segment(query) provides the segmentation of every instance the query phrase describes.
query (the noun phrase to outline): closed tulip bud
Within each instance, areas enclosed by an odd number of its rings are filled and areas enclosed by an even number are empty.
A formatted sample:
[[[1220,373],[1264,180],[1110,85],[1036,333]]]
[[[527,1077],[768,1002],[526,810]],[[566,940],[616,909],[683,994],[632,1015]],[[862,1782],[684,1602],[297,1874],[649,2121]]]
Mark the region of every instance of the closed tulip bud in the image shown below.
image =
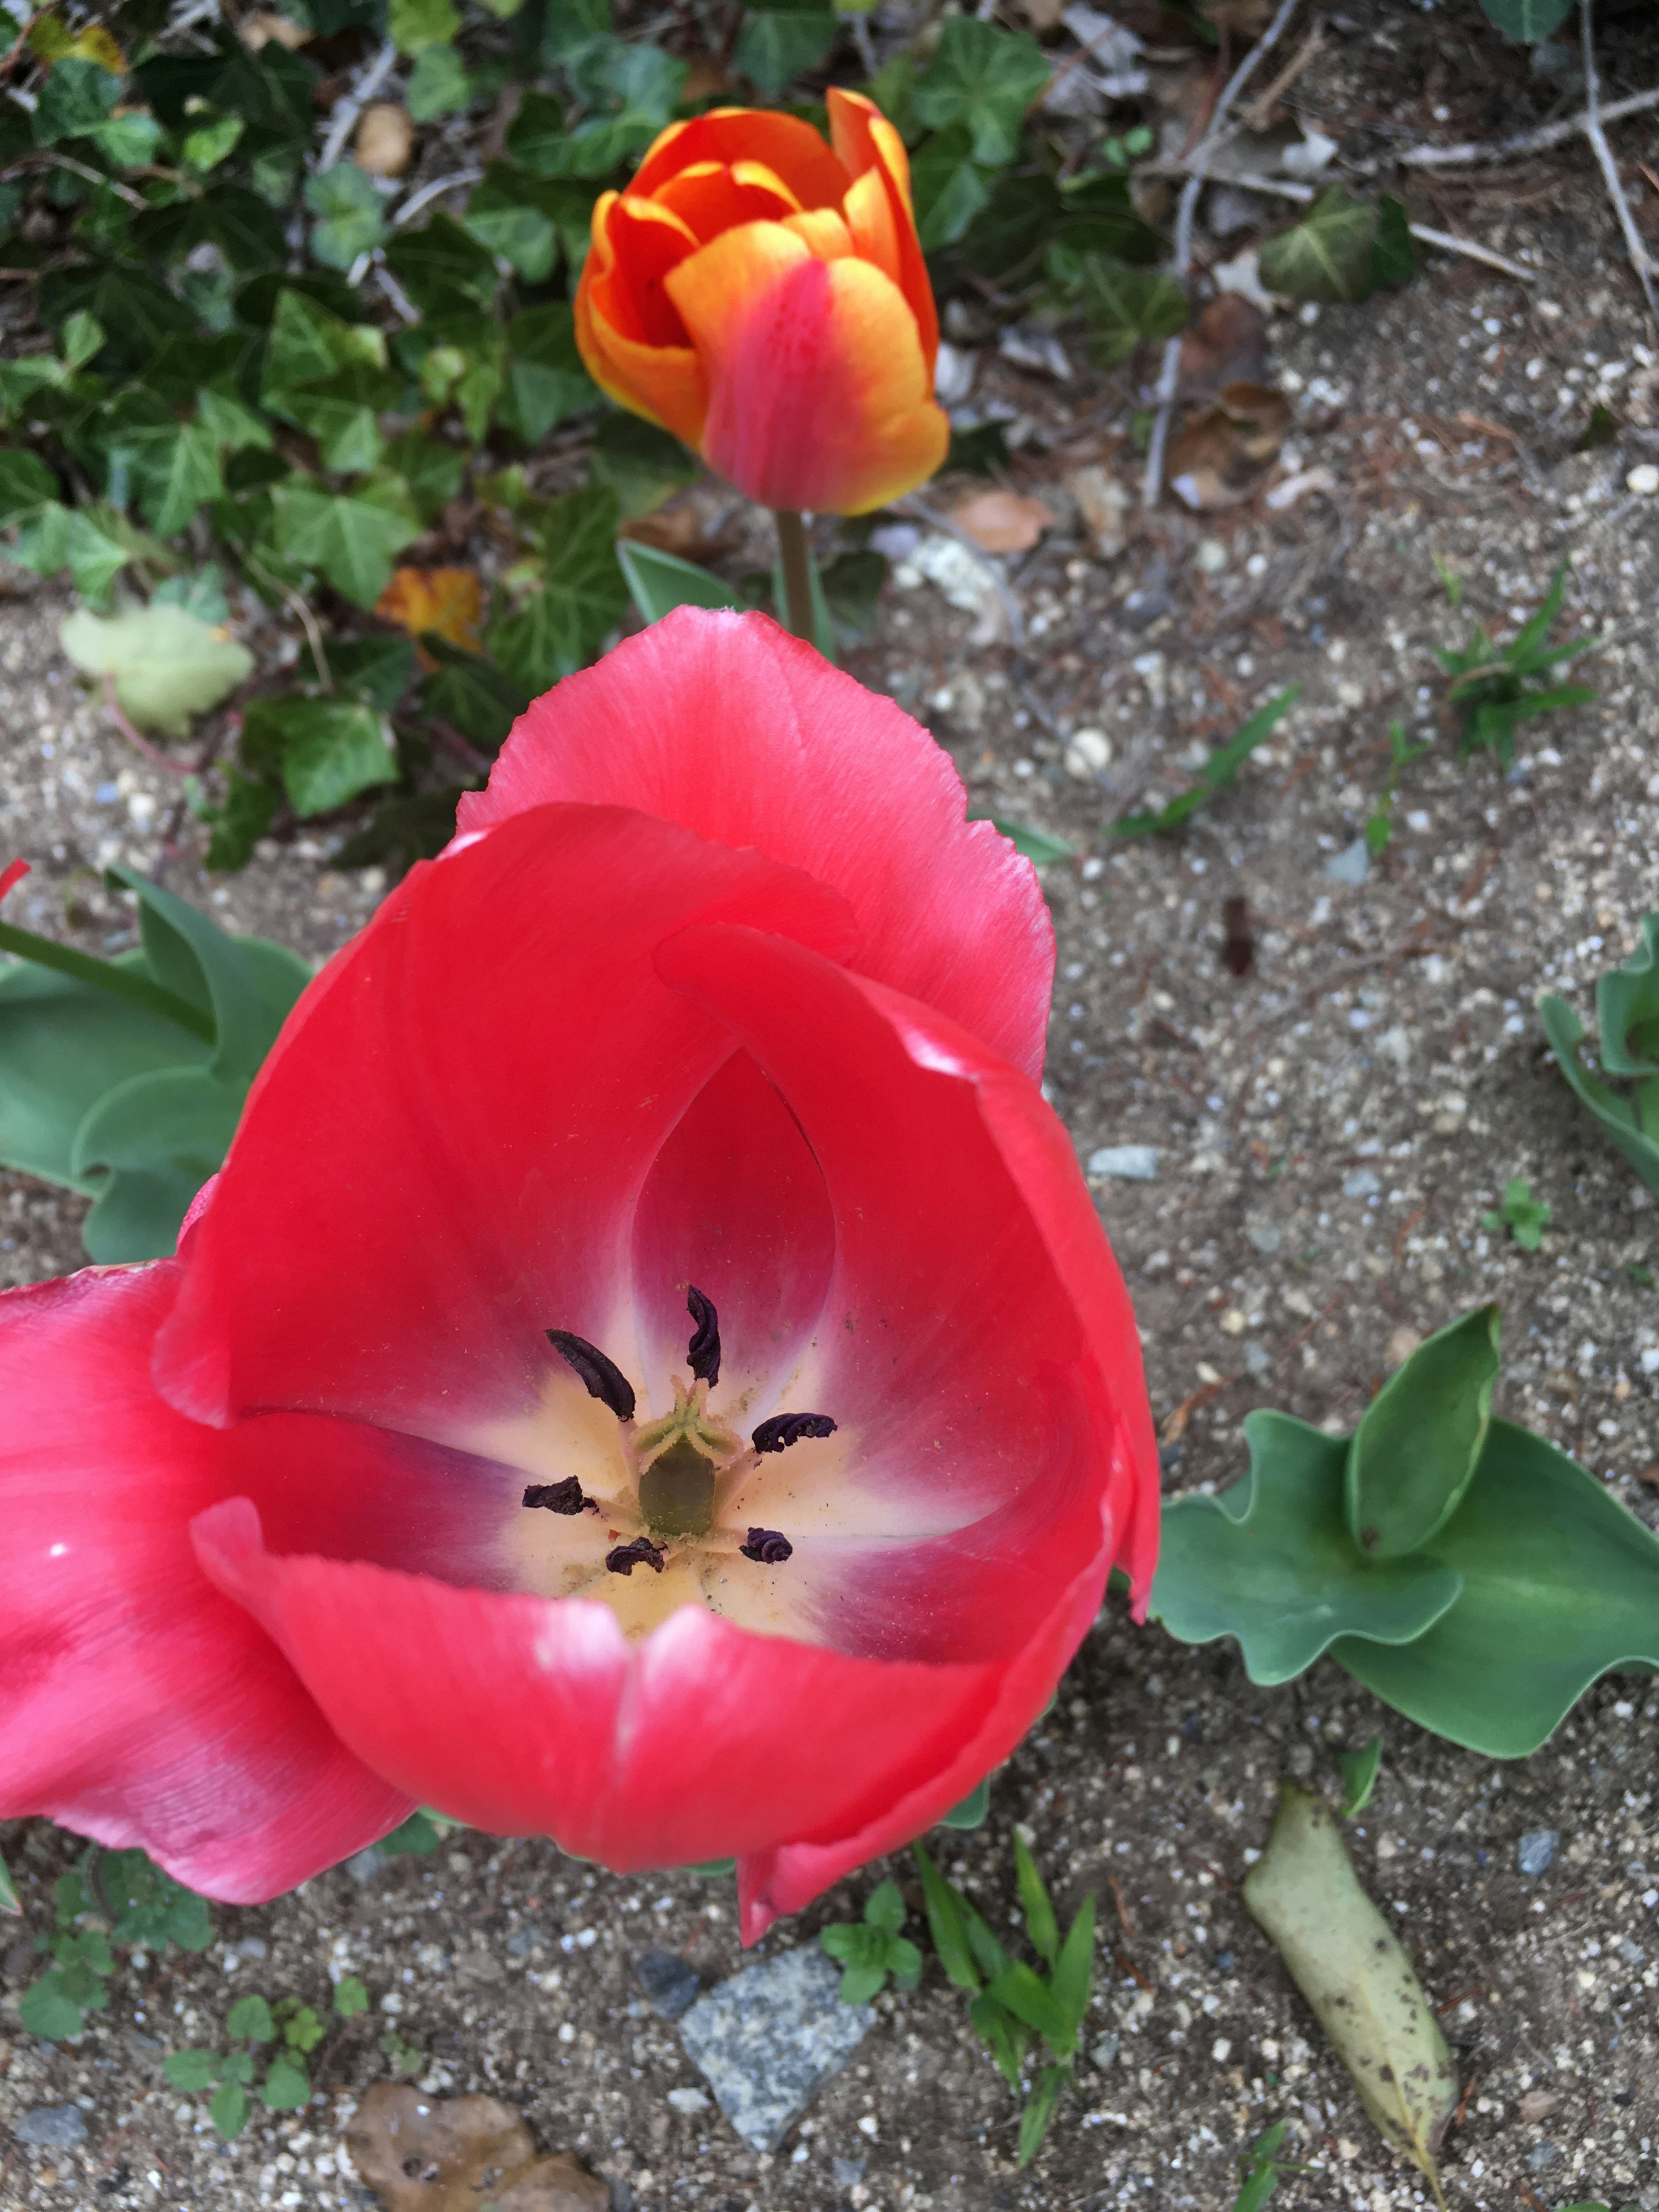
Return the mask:
[[[869,99],[833,88],[828,96],[832,145],[799,118],[761,110],[721,109],[664,131],[647,153],[628,190],[600,198],[574,309],[577,340],[591,374],[613,400],[674,432],[751,500],[777,509],[857,514],[882,506],[928,478],[945,458],[950,425],[933,395],[938,321],[912,210],[907,155],[898,133]]]

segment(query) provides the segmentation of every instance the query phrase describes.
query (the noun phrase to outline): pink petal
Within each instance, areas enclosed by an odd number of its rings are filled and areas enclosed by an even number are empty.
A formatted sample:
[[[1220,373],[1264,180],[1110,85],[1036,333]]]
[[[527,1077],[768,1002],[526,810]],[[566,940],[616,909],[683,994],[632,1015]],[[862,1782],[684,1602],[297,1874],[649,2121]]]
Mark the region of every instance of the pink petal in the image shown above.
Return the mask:
[[[486,792],[463,799],[458,820],[464,835],[489,830],[529,807],[556,799],[639,806],[732,847],[753,847],[832,884],[849,902],[862,936],[850,963],[860,972],[937,1008],[1031,1075],[1042,1067],[1053,973],[1053,931],[1034,871],[988,823],[966,823],[963,787],[948,755],[896,705],[869,692],[763,617],[684,609],[623,643],[595,666],[565,680],[522,716],[497,760]]]

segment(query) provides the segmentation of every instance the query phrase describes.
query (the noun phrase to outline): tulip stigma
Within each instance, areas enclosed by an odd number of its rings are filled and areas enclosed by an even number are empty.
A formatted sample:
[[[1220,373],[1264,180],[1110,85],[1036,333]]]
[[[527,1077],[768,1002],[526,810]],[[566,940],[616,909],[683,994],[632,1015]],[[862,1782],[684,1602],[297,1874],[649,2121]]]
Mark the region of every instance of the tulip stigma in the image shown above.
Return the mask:
[[[696,1327],[688,1348],[687,1364],[693,1377],[713,1387],[718,1382],[721,1356],[717,1311],[712,1301],[694,1285],[688,1285],[687,1308]]]
[[[751,1434],[751,1444],[757,1454],[777,1454],[802,1439],[822,1439],[836,1432],[837,1425],[831,1416],[816,1413],[781,1413],[763,1421]]]
[[[748,1531],[748,1541],[738,1547],[742,1555],[759,1564],[775,1565],[786,1562],[793,1554],[793,1545],[781,1533],[751,1526]]]
[[[602,1350],[572,1332],[551,1328],[544,1331],[549,1341],[574,1370],[592,1397],[605,1404],[621,1422],[632,1421],[635,1408],[635,1393],[626,1377]]]
[[[665,1563],[663,1550],[646,1538],[641,1537],[616,1547],[606,1556],[605,1564],[610,1572],[630,1577],[634,1566],[641,1565],[649,1566],[658,1574],[663,1573]]]
[[[579,1478],[573,1476],[556,1483],[528,1486],[524,1492],[522,1503],[525,1507],[546,1509],[562,1516],[575,1516],[586,1508],[597,1511],[597,1507],[583,1493]]]

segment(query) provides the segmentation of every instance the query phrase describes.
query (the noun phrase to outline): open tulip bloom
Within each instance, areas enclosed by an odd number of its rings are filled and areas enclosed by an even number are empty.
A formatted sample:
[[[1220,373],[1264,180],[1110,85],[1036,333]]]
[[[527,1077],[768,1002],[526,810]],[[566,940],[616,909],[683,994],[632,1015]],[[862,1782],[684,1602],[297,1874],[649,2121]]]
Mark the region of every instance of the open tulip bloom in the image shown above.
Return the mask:
[[[967,823],[961,783],[927,732],[761,617],[680,611],[530,708],[441,859],[416,867],[301,997],[256,1082],[224,1170],[197,1201],[173,1259],[85,1273],[0,1297],[0,1814],[46,1814],[110,1845],[141,1844],[183,1881],[224,1899],[264,1899],[372,1842],[422,1802],[495,1832],[532,1833],[623,1872],[737,1856],[744,1937],[936,1821],[1011,1752],[1047,1703],[1120,1563],[1144,1600],[1156,1552],[1158,1471],[1132,1312],[1065,1132],[1038,1091],[1053,936],[1033,870],[988,823]]]
[[[912,210],[908,160],[901,137],[870,100],[832,87],[827,95],[832,144],[799,118],[765,111],[722,109],[668,128],[650,148],[625,191],[600,196],[574,307],[576,338],[590,374],[613,400],[672,430],[750,499],[778,510],[858,514],[882,506],[933,475],[949,445],[949,421],[933,397],[939,325]]]

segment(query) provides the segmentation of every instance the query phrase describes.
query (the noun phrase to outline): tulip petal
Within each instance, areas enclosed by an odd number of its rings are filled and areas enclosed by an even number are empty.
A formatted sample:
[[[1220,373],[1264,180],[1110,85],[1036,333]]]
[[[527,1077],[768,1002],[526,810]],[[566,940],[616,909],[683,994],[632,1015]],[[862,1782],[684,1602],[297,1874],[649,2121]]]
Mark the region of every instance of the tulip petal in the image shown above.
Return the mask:
[[[664,283],[667,274],[698,249],[696,233],[667,206],[626,194],[615,198],[607,210],[605,228],[611,258],[595,279],[591,295],[593,310],[618,337],[656,347],[684,346],[687,333]]]
[[[636,333],[643,327],[644,311],[635,303],[611,235],[612,220],[619,221],[622,236],[629,240],[642,234],[642,224],[616,213],[623,204],[620,196],[609,191],[595,204],[591,246],[574,302],[574,332],[581,358],[596,383],[616,403],[661,424],[695,448],[700,441],[707,406],[707,384],[702,366],[675,317],[678,342],[656,343]],[[668,222],[643,234],[661,258],[669,254],[684,227]]]
[[[232,1440],[181,1419],[155,1396],[148,1376],[153,1332],[174,1295],[179,1269],[166,1261],[142,1268],[96,1270],[0,1297],[7,1380],[5,1441],[0,1444],[0,1507],[7,1533],[0,1602],[0,1818],[44,1814],[112,1847],[142,1846],[179,1879],[217,1898],[254,1903],[283,1892],[375,1839],[411,1810],[411,1799],[364,1766],[341,1744],[270,1638],[202,1577],[186,1534],[189,1518],[225,1492]]]
[[[207,1575],[276,1640],[346,1744],[411,1796],[494,1833],[550,1833],[562,1849],[625,1872],[768,1850],[779,1837],[827,1838],[866,1833],[894,1802],[913,1812],[916,1832],[956,1802],[962,1745],[989,1764],[1007,1755],[1048,1692],[1030,1681],[1017,1710],[1008,1707],[999,1667],[880,1663],[744,1631],[689,1604],[641,1644],[630,1644],[606,1606],[456,1589],[425,1577],[267,1550],[251,1502],[233,1498],[198,1516],[191,1531]]]
[[[666,180],[654,193],[654,204],[672,211],[701,244],[734,225],[758,220],[781,220],[799,211],[799,204],[793,193],[760,161],[744,161],[727,166],[710,161],[695,164]]]
[[[981,1038],[991,1051],[1033,1075],[1041,1071],[1053,976],[1053,930],[1035,872],[988,823],[966,823],[964,792],[950,757],[896,704],[868,692],[764,617],[685,609],[621,644],[596,666],[566,679],[522,716],[497,758],[486,791],[463,797],[458,819],[464,836],[492,831],[526,808],[555,800],[636,805],[733,848],[751,847],[815,874],[848,899],[862,935],[851,963],[857,970],[935,1007]]]
[[[811,125],[798,118],[774,111],[731,108],[714,110],[690,122],[669,125],[647,152],[629,185],[630,193],[650,198],[672,176],[690,167],[710,161],[726,166],[750,161],[763,165],[787,185],[799,207],[839,206],[852,179],[848,170]]]
[[[915,313],[930,380],[936,360],[939,337],[937,315],[931,282],[915,229],[908,155],[899,132],[866,96],[832,86],[826,94],[834,149],[858,184],[847,198],[847,214],[860,252],[893,276]],[[878,177],[888,198],[896,266],[890,264],[884,251],[884,228],[858,189]]]
[[[654,1392],[652,1411],[661,1413],[667,1376],[685,1368],[688,1336],[687,1288],[694,1284],[715,1303],[723,1351],[718,1409],[745,1432],[777,1407],[776,1390],[790,1375],[821,1313],[834,1260],[834,1229],[821,1171],[788,1109],[750,1056],[735,1053],[699,1095],[663,1146],[645,1182],[633,1229],[633,1268],[641,1370]]]
[[[876,267],[855,258],[822,262],[784,226],[756,222],[726,232],[670,270],[664,281],[704,363],[711,396],[701,446],[705,459],[750,497],[778,509],[859,514],[884,504],[930,477],[945,458],[949,422],[935,401],[915,313],[898,288]]]
[[[693,927],[659,952],[661,971],[735,1030],[784,1097],[822,1169],[836,1225],[836,1254],[822,1330],[803,1376],[809,1401],[836,1417],[847,1449],[829,1534],[844,1543],[844,1572],[818,1629],[841,1650],[912,1658],[1002,1658],[1039,1628],[1060,1585],[1098,1559],[1101,1582],[1115,1559],[1151,1571],[1131,1550],[1137,1502],[1158,1498],[1158,1469],[1133,1316],[1066,1132],[1032,1085],[935,1015],[781,939],[741,927]],[[791,1467],[803,1445],[753,1478],[740,1510],[767,1527],[808,1529]],[[859,1544],[861,1500],[867,1494],[885,1515],[913,1500],[919,1534],[909,1543]]]
[[[193,1228],[183,1289],[157,1342],[157,1384],[179,1409],[214,1424],[246,1410],[302,1410],[357,1418],[471,1449],[480,1426],[532,1408],[557,1359],[544,1331],[566,1328],[604,1346],[629,1324],[629,1225],[637,1194],[665,1138],[732,1049],[725,1031],[659,982],[651,957],[664,933],[702,912],[726,912],[841,951],[852,921],[836,892],[775,861],[708,843],[678,825],[617,808],[558,805],[517,816],[484,840],[415,870],[310,988],[256,1083],[211,1203]]]
[[[817,260],[829,261],[848,258],[854,253],[854,240],[843,216],[833,210],[816,210],[783,218],[782,227],[803,240]]]

